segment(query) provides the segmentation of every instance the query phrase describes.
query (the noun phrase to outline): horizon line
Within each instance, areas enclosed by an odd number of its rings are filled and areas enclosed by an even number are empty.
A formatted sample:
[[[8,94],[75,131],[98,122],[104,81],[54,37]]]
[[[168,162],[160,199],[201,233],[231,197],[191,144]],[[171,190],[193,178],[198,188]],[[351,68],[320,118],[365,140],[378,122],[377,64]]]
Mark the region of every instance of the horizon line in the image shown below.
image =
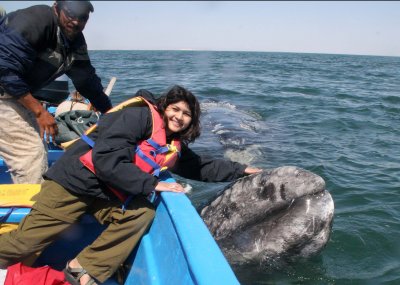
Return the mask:
[[[333,55],[356,56],[363,56],[386,57],[400,57],[400,55],[389,55],[367,54],[351,54],[339,53],[331,52],[332,53],[325,52],[308,52],[286,51],[267,51],[245,50],[224,50],[202,49],[88,49],[90,51],[163,51],[186,52],[238,52],[261,53],[279,53],[302,54],[310,54],[329,55]]]

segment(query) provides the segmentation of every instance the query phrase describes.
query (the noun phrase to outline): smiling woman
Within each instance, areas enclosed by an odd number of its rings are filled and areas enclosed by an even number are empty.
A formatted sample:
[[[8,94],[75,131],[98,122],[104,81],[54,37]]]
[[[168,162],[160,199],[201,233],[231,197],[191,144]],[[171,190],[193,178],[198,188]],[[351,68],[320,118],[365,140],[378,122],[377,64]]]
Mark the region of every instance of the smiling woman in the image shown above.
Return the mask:
[[[175,104],[170,104],[165,111],[165,117],[167,128],[167,134],[168,136],[178,132],[183,131],[188,127],[191,121],[191,113],[188,106],[186,102],[180,101],[182,102],[178,102]]]
[[[175,137],[179,134],[182,140],[188,142],[193,142],[200,134],[200,124],[199,119],[201,112],[199,103],[194,95],[188,90],[179,86],[174,86],[166,92],[165,95],[158,99],[157,105],[159,112],[163,114],[166,127],[167,137]]]

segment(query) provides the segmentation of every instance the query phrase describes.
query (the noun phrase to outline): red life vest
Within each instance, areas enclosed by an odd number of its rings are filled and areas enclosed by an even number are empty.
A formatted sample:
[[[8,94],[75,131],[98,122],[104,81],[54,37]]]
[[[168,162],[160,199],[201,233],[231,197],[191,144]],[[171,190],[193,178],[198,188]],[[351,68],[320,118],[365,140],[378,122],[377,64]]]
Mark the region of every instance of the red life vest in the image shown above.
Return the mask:
[[[163,119],[160,114],[156,109],[155,106],[140,96],[141,100],[137,101],[139,103],[145,102],[151,111],[153,126],[151,135],[149,139],[138,141],[135,153],[135,157],[132,158],[132,162],[145,172],[152,174],[158,177],[161,171],[164,171],[174,165],[180,153],[181,147],[180,141],[176,139],[172,140],[171,144],[167,144],[166,139],[166,133]],[[92,159],[92,149],[80,157],[80,162],[92,172],[96,175]],[[124,202],[127,200],[128,196],[124,193],[115,189],[108,187],[120,200]]]

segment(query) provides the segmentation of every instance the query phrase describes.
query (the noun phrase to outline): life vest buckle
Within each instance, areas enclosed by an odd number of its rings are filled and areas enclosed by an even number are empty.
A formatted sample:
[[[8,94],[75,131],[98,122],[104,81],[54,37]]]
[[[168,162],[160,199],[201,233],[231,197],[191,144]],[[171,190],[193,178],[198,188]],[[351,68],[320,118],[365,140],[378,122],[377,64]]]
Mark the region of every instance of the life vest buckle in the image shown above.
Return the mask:
[[[167,144],[168,151],[170,152],[174,152],[178,153],[179,152],[176,146],[175,145]]]

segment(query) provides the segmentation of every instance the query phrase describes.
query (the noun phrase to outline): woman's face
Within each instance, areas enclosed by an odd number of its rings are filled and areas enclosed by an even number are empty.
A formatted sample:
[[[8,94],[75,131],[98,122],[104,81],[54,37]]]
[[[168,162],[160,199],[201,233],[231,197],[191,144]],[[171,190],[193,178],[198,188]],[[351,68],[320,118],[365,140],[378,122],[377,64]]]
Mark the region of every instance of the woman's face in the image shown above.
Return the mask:
[[[185,130],[190,124],[192,119],[192,115],[188,105],[185,101],[179,101],[179,102],[168,105],[165,111],[164,117],[166,122],[166,129],[167,135],[171,135],[173,133],[177,133]]]

